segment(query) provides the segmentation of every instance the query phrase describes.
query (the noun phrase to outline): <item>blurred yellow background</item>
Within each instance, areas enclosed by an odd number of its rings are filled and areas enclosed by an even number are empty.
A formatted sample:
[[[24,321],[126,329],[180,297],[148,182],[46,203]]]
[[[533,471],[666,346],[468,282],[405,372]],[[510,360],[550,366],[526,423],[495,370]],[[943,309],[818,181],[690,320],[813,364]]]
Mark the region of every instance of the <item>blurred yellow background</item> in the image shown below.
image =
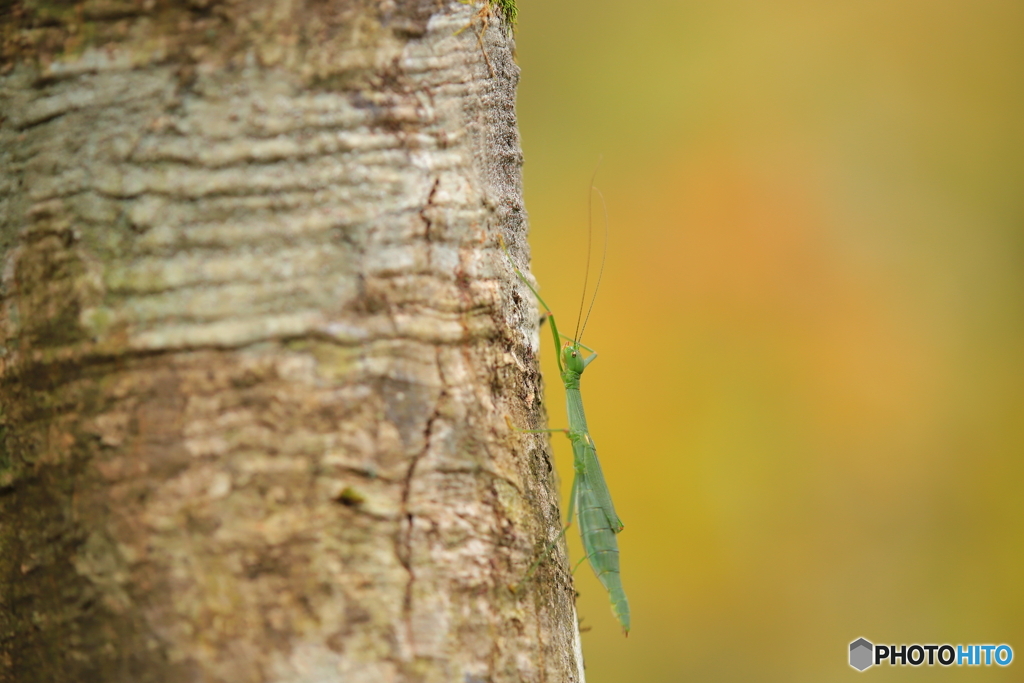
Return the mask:
[[[518,60],[522,69],[519,104],[534,273],[568,335],[578,310],[585,264],[587,184],[599,156],[604,155],[597,182],[608,201],[612,237],[604,280],[584,342],[601,352],[582,381],[588,417],[625,530],[619,537],[634,629],[625,640],[589,567],[576,573],[588,682],[886,680],[916,678],[998,681],[1024,680],[1024,180],[1024,4],[1009,1],[701,2],[654,0],[634,5],[602,0],[519,0]],[[1008,643],[1018,660],[1008,667],[879,667],[860,674],[847,665],[848,643],[861,636],[876,643]],[[551,426],[565,426],[564,401],[546,329],[543,350]],[[565,499],[571,479],[571,453],[565,438],[553,438]],[[571,531],[571,555],[581,557],[577,530]]]

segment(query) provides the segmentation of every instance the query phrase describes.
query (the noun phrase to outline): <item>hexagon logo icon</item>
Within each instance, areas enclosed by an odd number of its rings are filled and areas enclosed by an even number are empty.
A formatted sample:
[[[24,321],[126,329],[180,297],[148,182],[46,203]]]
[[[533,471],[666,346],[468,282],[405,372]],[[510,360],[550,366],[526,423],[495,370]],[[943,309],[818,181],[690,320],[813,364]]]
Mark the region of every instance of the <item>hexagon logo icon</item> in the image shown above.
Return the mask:
[[[862,637],[850,643],[849,664],[859,671],[863,671],[873,665],[873,644]]]

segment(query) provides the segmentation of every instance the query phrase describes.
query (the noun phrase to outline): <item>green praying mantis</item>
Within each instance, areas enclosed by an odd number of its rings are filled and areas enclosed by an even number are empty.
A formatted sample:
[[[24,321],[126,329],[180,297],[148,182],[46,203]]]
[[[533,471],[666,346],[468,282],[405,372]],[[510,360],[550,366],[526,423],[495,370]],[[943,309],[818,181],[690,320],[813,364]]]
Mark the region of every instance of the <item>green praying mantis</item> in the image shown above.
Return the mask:
[[[585,554],[581,562],[588,560],[597,577],[609,594],[612,610],[627,636],[630,628],[630,611],[620,576],[618,543],[616,536],[625,527],[616,512],[598,460],[595,444],[590,434],[584,411],[580,388],[580,379],[583,372],[597,357],[597,352],[580,342],[596,296],[596,289],[582,329],[577,325],[579,332],[574,339],[560,334],[554,316],[545,301],[516,265],[502,239],[500,244],[514,271],[541,304],[552,331],[560,375],[565,388],[569,425],[568,429],[520,430],[527,432],[564,432],[572,443],[574,462],[574,473],[564,534],[572,524],[576,512]],[[527,578],[543,558],[543,554],[527,572]],[[589,240],[588,236],[588,274],[589,270]]]

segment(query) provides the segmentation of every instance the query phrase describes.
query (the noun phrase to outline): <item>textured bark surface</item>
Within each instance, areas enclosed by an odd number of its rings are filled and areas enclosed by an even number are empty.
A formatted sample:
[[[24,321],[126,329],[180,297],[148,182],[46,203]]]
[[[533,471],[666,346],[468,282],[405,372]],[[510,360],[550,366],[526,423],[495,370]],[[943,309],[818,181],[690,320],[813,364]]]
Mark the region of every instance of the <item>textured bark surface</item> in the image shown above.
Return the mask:
[[[514,100],[517,71],[506,26],[476,6],[429,1],[91,0],[76,3],[25,1],[0,5],[0,255],[3,259],[0,490],[0,680],[138,682],[572,681],[583,679],[571,583],[561,554],[515,593],[509,590],[559,527],[547,440],[511,432],[505,420],[536,425],[542,421],[535,307],[496,247],[501,233],[523,259],[525,230]]]

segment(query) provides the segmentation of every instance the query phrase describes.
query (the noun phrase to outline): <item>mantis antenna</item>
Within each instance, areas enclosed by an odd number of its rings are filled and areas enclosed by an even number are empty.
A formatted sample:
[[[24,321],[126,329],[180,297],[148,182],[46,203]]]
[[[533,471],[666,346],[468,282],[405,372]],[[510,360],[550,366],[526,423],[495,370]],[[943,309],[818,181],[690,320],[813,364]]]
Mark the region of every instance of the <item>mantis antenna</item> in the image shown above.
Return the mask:
[[[588,236],[586,273],[584,281],[584,287],[576,329],[575,341],[581,342],[588,321],[594,306],[606,263],[609,237],[609,223],[607,207],[603,194],[594,184],[595,177],[598,169],[596,167],[589,186],[588,199]],[[596,284],[586,316],[582,321],[582,328],[580,324],[585,298],[590,267],[592,236],[592,193],[597,193],[602,205],[605,227],[605,236],[601,263]]]

